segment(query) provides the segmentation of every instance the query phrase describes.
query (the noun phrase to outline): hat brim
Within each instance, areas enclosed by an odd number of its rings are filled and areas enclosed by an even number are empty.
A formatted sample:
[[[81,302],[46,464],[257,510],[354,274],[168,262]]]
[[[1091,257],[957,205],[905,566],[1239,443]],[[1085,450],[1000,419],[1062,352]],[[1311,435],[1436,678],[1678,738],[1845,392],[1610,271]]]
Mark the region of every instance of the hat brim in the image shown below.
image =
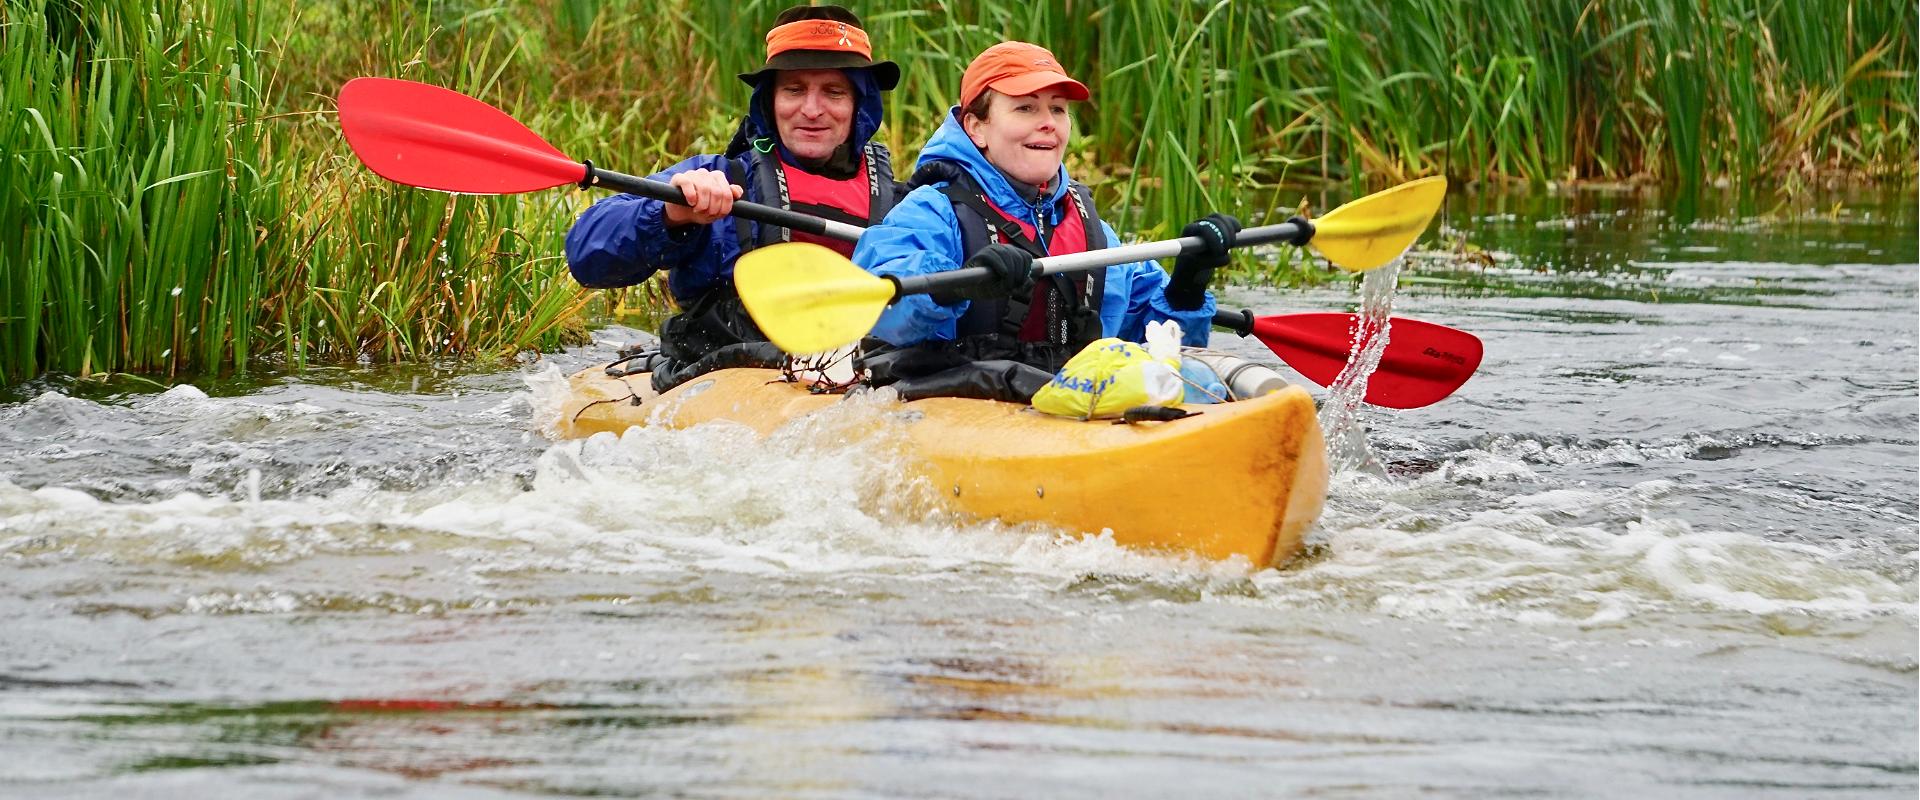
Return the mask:
[[[989,83],[986,87],[1002,94],[1016,97],[1034,94],[1045,88],[1058,88],[1067,99],[1073,101],[1087,101],[1090,97],[1090,92],[1086,86],[1062,73],[1053,71],[1039,71],[1008,77]]]
[[[741,80],[750,85],[757,86],[762,79],[775,71],[809,69],[866,69],[870,71],[881,91],[890,91],[897,86],[901,71],[895,63],[888,61],[873,61],[856,53],[821,50],[790,50],[773,55],[760,70],[737,75]]]

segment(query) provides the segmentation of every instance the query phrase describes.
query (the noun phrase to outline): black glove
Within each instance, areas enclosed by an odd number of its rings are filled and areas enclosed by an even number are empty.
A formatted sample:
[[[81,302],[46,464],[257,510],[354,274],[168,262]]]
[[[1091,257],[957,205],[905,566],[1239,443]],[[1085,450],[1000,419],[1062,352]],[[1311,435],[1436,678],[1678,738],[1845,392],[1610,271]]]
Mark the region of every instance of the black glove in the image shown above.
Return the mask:
[[[950,305],[961,300],[983,300],[1001,297],[1023,297],[1031,293],[1033,285],[1032,270],[1034,255],[1012,244],[989,244],[967,260],[963,267],[984,267],[993,273],[993,279],[934,294],[932,298],[941,304]]]
[[[1229,263],[1229,252],[1241,227],[1237,219],[1228,215],[1214,213],[1188,224],[1181,231],[1181,237],[1195,236],[1203,240],[1205,247],[1199,251],[1184,253],[1176,257],[1171,280],[1165,291],[1169,305],[1176,311],[1191,311],[1199,308],[1205,303],[1205,293],[1214,270]]]

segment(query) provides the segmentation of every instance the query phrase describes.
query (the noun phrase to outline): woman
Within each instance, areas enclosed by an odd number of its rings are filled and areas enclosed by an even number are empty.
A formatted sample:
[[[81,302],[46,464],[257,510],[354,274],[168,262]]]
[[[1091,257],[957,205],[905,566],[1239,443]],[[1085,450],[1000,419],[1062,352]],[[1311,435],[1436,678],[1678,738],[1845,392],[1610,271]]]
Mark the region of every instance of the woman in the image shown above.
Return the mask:
[[[1105,248],[1118,238],[1099,218],[1086,187],[1069,179],[1061,162],[1073,135],[1068,103],[1089,99],[1087,88],[1064,73],[1050,52],[1034,44],[1008,41],[981,52],[964,73],[960,101],[922,150],[910,193],[861,239],[852,260],[872,273],[905,277],[973,266],[989,268],[995,279],[952,294],[906,296],[884,311],[872,334],[884,342],[864,360],[874,385],[894,384],[904,399],[953,395],[1027,402],[1071,356],[1092,341],[1109,335],[1141,342],[1148,321],[1178,321],[1186,345],[1206,344],[1215,302],[1205,288],[1214,269],[1225,264],[1239,223],[1216,213],[1185,227],[1182,236],[1198,236],[1210,245],[1205,251],[1177,258],[1172,278],[1153,261],[1031,279],[1033,258]]]

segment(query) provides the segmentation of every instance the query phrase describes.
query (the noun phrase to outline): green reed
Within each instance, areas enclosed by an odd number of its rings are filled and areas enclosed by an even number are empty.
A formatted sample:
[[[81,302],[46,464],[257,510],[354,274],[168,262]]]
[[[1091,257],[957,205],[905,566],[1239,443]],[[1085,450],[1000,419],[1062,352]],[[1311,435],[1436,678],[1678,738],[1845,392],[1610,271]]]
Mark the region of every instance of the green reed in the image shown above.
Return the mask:
[[[583,296],[569,280],[559,254],[568,213],[550,197],[459,197],[389,184],[365,171],[347,150],[330,115],[295,114],[282,120],[282,134],[289,147],[281,168],[313,194],[284,220],[283,240],[299,243],[299,251],[273,265],[273,290],[262,299],[274,320],[273,337],[288,360],[393,360],[465,354],[504,354],[558,343],[563,323],[580,309]],[[382,36],[361,40],[345,31],[365,22],[318,6],[294,7],[277,21],[286,33],[274,43],[294,51],[330,36],[356,41],[360,47],[326,49],[337,61],[312,63],[295,93],[325,97],[354,74],[386,74],[434,83],[482,97],[498,95],[502,76],[514,71],[518,54],[535,49],[512,18],[446,6],[387,3],[378,22]],[[449,26],[463,35],[443,35]]]
[[[0,385],[51,370],[80,375],[126,371],[165,373],[240,368],[263,352],[288,361],[414,358],[469,353],[492,355],[550,348],[567,337],[586,298],[567,276],[559,243],[574,209],[553,198],[460,198],[392,186],[370,176],[349,155],[327,108],[342,79],[321,74],[404,74],[484,95],[499,76],[515,72],[519,44],[509,35],[459,37],[442,44],[431,4],[276,5],[233,0],[151,8],[130,1],[8,0],[0,33],[5,42],[4,168],[0,168],[0,224],[19,235],[0,238]]]
[[[1468,182],[1649,181],[1696,187],[1711,182],[1788,182],[1825,169],[1910,181],[1914,171],[1914,11],[1911,5],[1830,0],[1786,4],[1777,0],[1486,0],[1466,6],[1447,0],[1270,0],[1266,2],[1013,2],[937,0],[869,13],[865,19],[881,55],[901,62],[906,76],[891,100],[887,140],[909,156],[957,95],[958,75],[975,52],[1005,38],[1045,43],[1095,94],[1079,116],[1072,167],[1102,182],[1123,228],[1160,233],[1204,208],[1248,209],[1251,194],[1289,178],[1334,181],[1361,190],[1441,171]],[[686,15],[726,74],[759,62],[762,30],[785,1],[751,0],[734,6],[697,6]],[[745,97],[745,88],[724,80],[719,92],[733,108]]]
[[[8,4],[4,27],[6,95],[4,122],[6,203],[0,205],[0,281],[0,382],[13,382],[48,369],[79,373],[126,369],[169,373],[190,365],[243,364],[249,354],[262,261],[255,243],[277,208],[277,180],[262,161],[263,127],[233,111],[260,105],[260,68],[249,46],[250,22],[235,4],[215,3],[193,13],[168,5],[148,9],[130,2],[109,10],[50,0],[17,0]]]

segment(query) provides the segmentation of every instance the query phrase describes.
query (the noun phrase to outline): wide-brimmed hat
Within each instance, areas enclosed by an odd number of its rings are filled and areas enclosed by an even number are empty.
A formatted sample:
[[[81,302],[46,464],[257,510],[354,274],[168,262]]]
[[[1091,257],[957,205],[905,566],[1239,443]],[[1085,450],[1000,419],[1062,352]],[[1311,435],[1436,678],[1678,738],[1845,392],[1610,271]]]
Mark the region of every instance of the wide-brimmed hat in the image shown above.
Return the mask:
[[[1091,96],[1086,86],[1065,74],[1054,55],[1043,47],[1025,42],[1006,42],[992,46],[984,51],[971,62],[963,75],[959,107],[964,108],[988,88],[1010,96],[1030,95],[1044,88],[1058,87],[1068,100],[1085,101]]]
[[[760,69],[737,76],[745,82],[755,86],[771,71],[809,69],[869,69],[881,90],[891,90],[898,84],[900,68],[891,61],[874,61],[868,35],[860,26],[859,18],[843,6],[798,6],[782,12],[766,35],[766,62]]]

